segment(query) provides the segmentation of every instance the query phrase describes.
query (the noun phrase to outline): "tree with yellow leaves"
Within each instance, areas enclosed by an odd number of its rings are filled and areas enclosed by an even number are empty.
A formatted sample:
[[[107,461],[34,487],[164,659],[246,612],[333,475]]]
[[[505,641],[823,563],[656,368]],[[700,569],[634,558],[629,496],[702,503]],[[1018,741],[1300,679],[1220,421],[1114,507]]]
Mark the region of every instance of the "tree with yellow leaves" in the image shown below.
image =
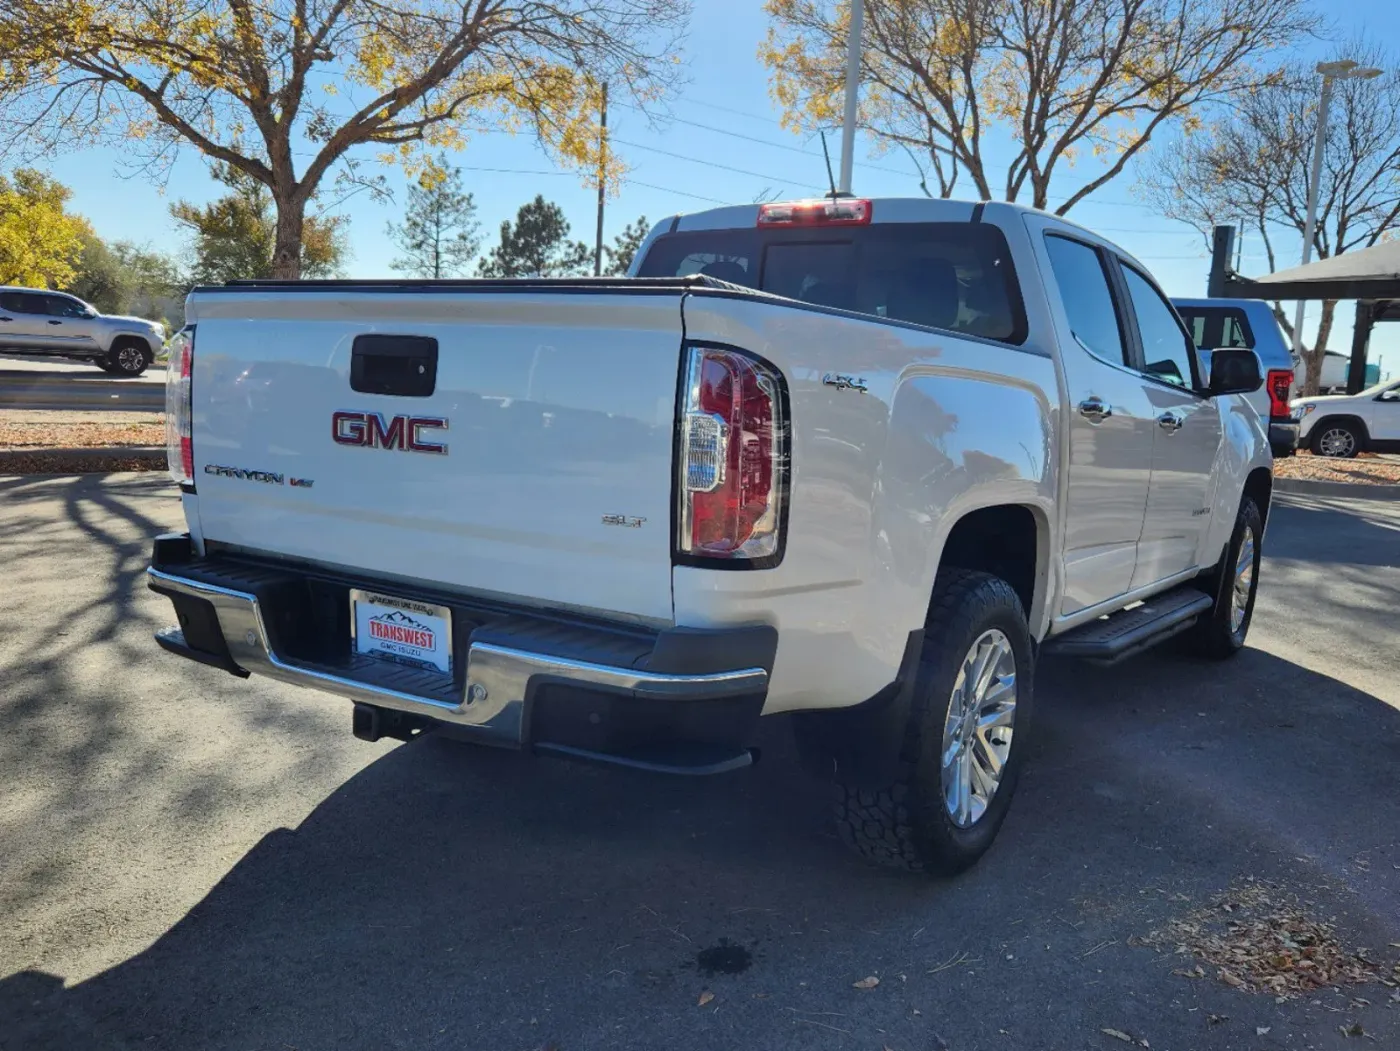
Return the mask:
[[[0,7],[0,142],[35,151],[115,139],[150,164],[166,164],[185,145],[267,187],[277,211],[274,272],[285,279],[299,276],[307,205],[331,173],[363,182],[353,151],[378,146],[377,159],[419,172],[424,149],[459,148],[472,131],[490,128],[530,129],[553,155],[596,178],[603,165],[596,126],[602,82],[644,104],[670,88],[679,67],[674,50],[688,14],[689,0],[5,0]]]
[[[1055,173],[1087,149],[1103,163],[1054,210],[1061,214],[1120,174],[1164,123],[1193,121],[1201,108],[1227,99],[1266,79],[1259,66],[1268,52],[1285,45],[1317,26],[1304,0],[865,0],[859,125],[885,147],[904,149],[934,176],[938,196],[951,197],[965,177],[980,199],[1022,200],[1047,209]],[[790,129],[805,130],[831,126],[842,119],[849,0],[765,0],[772,23],[759,55],[773,73],[772,92]],[[1004,165],[992,163],[991,154],[1010,155]]]
[[[72,191],[37,170],[21,168],[14,171],[12,179],[0,174],[0,284],[42,288],[63,286],[74,278],[76,263],[82,252],[84,234],[89,231],[87,221],[64,210]]]

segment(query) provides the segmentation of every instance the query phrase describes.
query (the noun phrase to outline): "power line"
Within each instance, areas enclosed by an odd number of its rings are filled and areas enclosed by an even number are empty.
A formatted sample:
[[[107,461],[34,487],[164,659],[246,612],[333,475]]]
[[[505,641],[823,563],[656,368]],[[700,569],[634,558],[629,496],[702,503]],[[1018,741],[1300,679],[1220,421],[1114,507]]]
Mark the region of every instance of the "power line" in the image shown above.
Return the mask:
[[[734,203],[668,187],[660,186],[628,178],[623,181],[630,184],[699,200],[718,205],[724,205]]]
[[[678,117],[669,117],[669,122],[681,124],[738,139],[793,153],[816,160],[822,160],[822,155],[803,148],[737,132]],[[857,162],[856,167],[864,169],[884,172],[910,178],[917,177],[915,172],[862,162]],[[617,104],[637,112],[644,112],[634,105]]]
[[[612,137],[614,143],[672,158],[769,181],[825,191],[825,187],[784,176],[775,176],[726,165],[696,157]],[[680,122],[719,133],[797,153],[817,160],[819,155],[784,144],[776,143],[676,118]],[[574,175],[570,172],[458,165],[462,170],[506,174],[519,174],[553,176]],[[721,204],[734,203],[671,188],[645,183],[636,180],[626,180],[637,185],[712,203]],[[1141,208],[1137,203],[1101,200],[1091,197],[1081,200],[1082,205]],[[1155,234],[1163,232],[1138,228],[1119,228],[1094,226],[1098,230],[1109,232]],[[915,174],[860,162],[857,167],[882,171],[913,178]],[[294,151],[295,156],[309,158],[317,156],[311,152]],[[502,129],[480,129],[488,134],[509,134]],[[1068,197],[1051,197],[1051,201],[1065,201]]]
[[[1175,236],[1188,237],[1195,236],[1194,231],[1182,231],[1139,228],[1129,228],[1106,226],[1095,224],[1092,229],[1096,232],[1147,234],[1158,236]]]
[[[802,155],[814,159],[821,159],[819,154],[791,145],[768,140],[678,117],[669,117],[671,121],[711,132]],[[773,117],[697,99],[679,98],[676,102],[740,116],[782,128],[782,122]],[[781,182],[797,181],[749,172],[638,144],[622,143],[641,149],[726,170]],[[882,172],[908,178],[921,178],[917,173],[866,162],[856,162],[856,167],[866,170]],[[1116,201],[1090,196],[1081,200],[1078,204],[1114,207],[1140,208],[1139,203],[1128,201]],[[563,174],[567,173],[516,171],[510,169],[470,168],[465,170],[498,171],[502,173],[537,174]],[[479,128],[472,131],[476,134],[515,134],[504,129]],[[612,104],[638,112],[646,112],[633,104],[615,102]],[[1069,200],[1069,196],[1048,196],[1047,201],[1059,203]],[[323,73],[349,79],[339,71],[317,70]],[[703,200],[714,199],[672,190],[677,193]],[[814,184],[797,183],[811,188]],[[1151,232],[1122,230],[1118,232]]]
[[[493,173],[557,176],[573,175],[577,173],[570,172],[546,170],[535,170],[474,166],[454,166],[466,171],[475,171]]]
[[[797,185],[811,189],[816,184],[808,184],[803,181],[784,176],[780,177],[730,166],[658,148],[615,138],[611,141],[621,145],[689,162],[775,182]]]
[[[775,125],[781,126],[781,121],[770,116],[755,114],[750,112],[721,105],[716,103],[686,98],[676,100],[684,103],[741,116]]]
[[[797,147],[776,143],[724,129],[717,128],[674,116],[673,121],[733,137],[756,142],[776,148],[783,149],[813,157],[820,156]],[[774,118],[706,101],[682,98],[679,102],[746,117],[782,127],[781,121]],[[1136,202],[1108,200],[1091,196],[1083,199],[1080,204],[1091,204],[1115,207],[1141,207]],[[857,167],[915,178],[915,173],[864,162],[857,162]],[[1050,196],[1048,200],[1059,203],[1069,200],[1069,196]]]

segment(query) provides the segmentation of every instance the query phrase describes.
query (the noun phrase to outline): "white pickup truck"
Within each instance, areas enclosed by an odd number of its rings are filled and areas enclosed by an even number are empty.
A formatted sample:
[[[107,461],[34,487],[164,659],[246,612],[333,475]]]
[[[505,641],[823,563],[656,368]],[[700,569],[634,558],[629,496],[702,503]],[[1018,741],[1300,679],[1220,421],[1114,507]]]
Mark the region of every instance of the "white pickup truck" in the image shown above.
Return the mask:
[[[183,492],[189,533],[157,538],[148,583],[173,601],[179,624],[156,637],[165,649],[239,675],[262,674],[352,699],[357,736],[407,738],[433,726],[485,743],[674,772],[718,772],[748,764],[759,716],[790,716],[806,763],[837,784],[837,818],[845,838],[869,859],[942,874],[970,866],[989,846],[1006,812],[1028,748],[1036,656],[1050,651],[1110,662],[1178,633],[1215,658],[1237,652],[1249,627],[1271,490],[1271,455],[1258,415],[1243,397],[1262,382],[1251,350],[1217,350],[1202,377],[1191,339],[1145,269],[1114,245],[1071,223],[1009,204],[841,198],[723,208],[663,221],[642,249],[631,280],[258,282],[195,290],[169,363],[170,464]]]

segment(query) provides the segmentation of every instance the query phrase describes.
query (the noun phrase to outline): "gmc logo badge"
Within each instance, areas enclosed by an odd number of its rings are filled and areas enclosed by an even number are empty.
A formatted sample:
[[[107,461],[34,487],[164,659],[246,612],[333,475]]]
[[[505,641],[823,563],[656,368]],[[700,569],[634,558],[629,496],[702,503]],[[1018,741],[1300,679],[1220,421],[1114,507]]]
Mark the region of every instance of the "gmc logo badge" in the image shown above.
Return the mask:
[[[439,417],[394,416],[387,418],[378,412],[338,411],[332,417],[332,435],[335,442],[343,445],[438,454],[447,454],[447,444],[424,440],[424,431],[448,430],[449,420]]]

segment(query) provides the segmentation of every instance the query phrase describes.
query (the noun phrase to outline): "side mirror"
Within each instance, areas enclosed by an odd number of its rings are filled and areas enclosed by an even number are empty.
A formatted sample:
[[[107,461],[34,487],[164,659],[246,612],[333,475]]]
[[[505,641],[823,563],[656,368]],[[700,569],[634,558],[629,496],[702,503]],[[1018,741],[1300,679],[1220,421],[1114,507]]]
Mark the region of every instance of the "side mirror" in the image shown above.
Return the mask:
[[[1400,389],[1390,389],[1381,393],[1378,400],[1391,402],[1396,401],[1400,401]]]
[[[1208,394],[1213,397],[1229,394],[1248,394],[1259,390],[1264,383],[1259,359],[1253,350],[1246,349],[1222,348],[1211,351]]]

